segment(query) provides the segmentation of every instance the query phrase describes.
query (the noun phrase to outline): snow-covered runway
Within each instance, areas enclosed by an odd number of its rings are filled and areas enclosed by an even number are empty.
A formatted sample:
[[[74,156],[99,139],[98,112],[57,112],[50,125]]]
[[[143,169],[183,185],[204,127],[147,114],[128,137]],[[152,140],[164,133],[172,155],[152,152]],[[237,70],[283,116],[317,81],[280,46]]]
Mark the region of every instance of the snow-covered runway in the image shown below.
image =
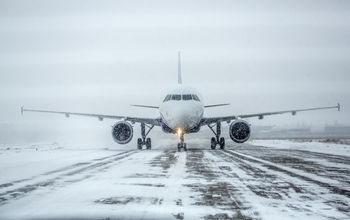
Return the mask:
[[[175,145],[155,146],[153,150],[138,151],[130,148],[116,150],[103,148],[89,149],[78,149],[53,146],[39,146],[23,148],[0,148],[0,219],[157,219],[332,219],[350,219],[350,157],[341,155],[272,147],[249,144],[237,145],[230,143],[225,150],[211,150],[202,142],[188,144],[190,149],[186,152],[177,152]]]

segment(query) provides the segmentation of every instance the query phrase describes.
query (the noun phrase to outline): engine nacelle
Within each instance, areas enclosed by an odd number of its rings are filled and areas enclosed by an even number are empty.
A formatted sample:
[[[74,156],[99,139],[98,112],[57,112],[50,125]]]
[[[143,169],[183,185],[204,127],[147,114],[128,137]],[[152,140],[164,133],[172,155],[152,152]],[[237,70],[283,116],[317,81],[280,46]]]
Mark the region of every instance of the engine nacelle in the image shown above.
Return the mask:
[[[115,142],[116,142],[119,144],[126,144],[130,142],[133,136],[133,128],[130,123],[123,121],[118,121],[112,128],[112,136]]]
[[[232,140],[237,143],[242,143],[246,142],[249,138],[251,133],[249,124],[245,121],[241,120],[236,120],[232,122],[229,129],[229,133]]]

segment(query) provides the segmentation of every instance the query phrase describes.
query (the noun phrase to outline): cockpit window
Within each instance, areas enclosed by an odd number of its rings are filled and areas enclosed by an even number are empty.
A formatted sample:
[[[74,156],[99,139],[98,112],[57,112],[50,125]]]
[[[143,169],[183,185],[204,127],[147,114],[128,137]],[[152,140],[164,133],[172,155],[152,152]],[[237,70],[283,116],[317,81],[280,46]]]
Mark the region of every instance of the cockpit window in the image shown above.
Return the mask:
[[[173,94],[175,95],[172,95],[171,100],[178,100],[176,101],[181,100],[181,95],[177,94]]]
[[[171,95],[167,95],[164,100],[163,102],[169,101],[171,99]]]
[[[186,94],[182,95],[182,100],[192,100],[192,95],[190,94]]]
[[[193,94],[192,96],[195,101],[200,101],[200,100],[197,95]]]
[[[184,95],[176,94],[169,94],[164,98],[163,102],[166,102],[170,100],[175,100],[177,101],[182,100],[186,101],[191,100],[200,101],[199,97],[197,95],[193,94],[182,94]]]

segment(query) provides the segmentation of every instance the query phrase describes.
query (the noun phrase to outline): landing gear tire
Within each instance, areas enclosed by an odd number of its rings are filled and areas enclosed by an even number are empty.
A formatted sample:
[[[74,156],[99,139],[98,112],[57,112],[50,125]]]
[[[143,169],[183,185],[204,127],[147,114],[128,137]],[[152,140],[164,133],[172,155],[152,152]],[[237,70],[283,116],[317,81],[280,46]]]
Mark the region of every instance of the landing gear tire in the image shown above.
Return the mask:
[[[181,129],[179,135],[180,141],[177,146],[178,146],[178,152],[180,152],[183,147],[184,151],[187,151],[187,145],[184,141],[184,133],[182,131]]]
[[[180,152],[183,147],[184,151],[187,151],[187,144],[185,143],[178,143],[177,147],[179,152]]]
[[[224,137],[220,137],[221,135],[221,122],[219,121],[214,125],[209,124],[208,126],[213,133],[214,133],[215,137],[212,137],[211,140],[211,149],[214,150],[216,149],[216,145],[219,145],[222,150],[225,148],[225,141]],[[216,125],[216,131],[213,129]]]
[[[224,149],[225,147],[225,141],[224,137],[221,137],[219,141],[220,149]]]
[[[147,149],[151,149],[151,138],[147,138],[146,141],[146,143],[145,144]]]
[[[211,139],[211,149],[214,150],[216,149],[216,143],[217,145],[216,139],[217,138],[213,137]]]
[[[147,146],[146,147],[146,149],[151,149],[151,138],[146,138],[148,134],[152,129],[154,126],[155,125],[150,126],[145,124],[146,123],[141,123],[141,134],[142,138],[138,138],[137,143],[137,149],[142,150],[143,145]],[[146,131],[146,126],[148,127],[148,131]]]
[[[143,146],[142,140],[143,139],[139,138],[137,140],[137,148],[138,150],[142,150],[142,144]]]

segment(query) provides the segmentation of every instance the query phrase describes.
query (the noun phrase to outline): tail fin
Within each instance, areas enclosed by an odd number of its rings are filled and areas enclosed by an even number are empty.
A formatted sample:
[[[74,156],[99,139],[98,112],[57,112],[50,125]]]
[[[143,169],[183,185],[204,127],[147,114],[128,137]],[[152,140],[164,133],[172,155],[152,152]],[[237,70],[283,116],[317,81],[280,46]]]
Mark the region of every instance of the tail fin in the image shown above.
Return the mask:
[[[182,84],[182,80],[181,67],[180,52],[179,50],[178,55],[178,84]]]

